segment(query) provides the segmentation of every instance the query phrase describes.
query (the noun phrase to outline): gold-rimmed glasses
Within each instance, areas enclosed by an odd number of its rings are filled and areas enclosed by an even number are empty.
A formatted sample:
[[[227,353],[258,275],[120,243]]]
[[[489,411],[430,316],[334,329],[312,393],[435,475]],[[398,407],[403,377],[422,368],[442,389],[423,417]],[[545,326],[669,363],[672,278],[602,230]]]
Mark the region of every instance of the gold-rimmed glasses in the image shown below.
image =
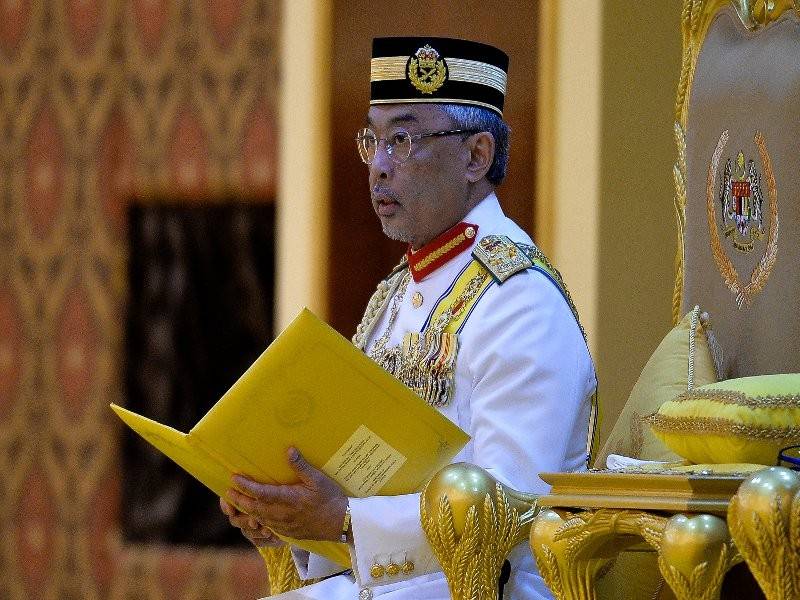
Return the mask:
[[[391,135],[380,139],[370,128],[362,128],[355,137],[360,158],[365,164],[369,165],[373,162],[380,143],[384,141],[387,154],[394,163],[401,163],[407,160],[410,156],[413,142],[424,138],[439,137],[462,134],[468,135],[479,132],[474,129],[459,129],[413,134],[401,128],[394,131]]]

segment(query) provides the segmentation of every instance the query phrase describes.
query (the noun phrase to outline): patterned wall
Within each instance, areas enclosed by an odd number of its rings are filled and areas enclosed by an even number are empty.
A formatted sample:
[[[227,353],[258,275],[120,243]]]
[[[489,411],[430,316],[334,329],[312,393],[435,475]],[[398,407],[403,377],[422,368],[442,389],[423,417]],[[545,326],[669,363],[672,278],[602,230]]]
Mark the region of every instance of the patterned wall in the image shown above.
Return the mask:
[[[120,432],[107,403],[122,402],[120,374],[125,292],[125,207],[131,197],[164,194],[191,199],[227,190],[267,199],[274,194],[274,120],[278,15],[274,0],[0,0],[0,600],[43,599],[250,599],[267,591],[264,570],[255,554],[125,545],[119,534],[120,473],[117,444]]]

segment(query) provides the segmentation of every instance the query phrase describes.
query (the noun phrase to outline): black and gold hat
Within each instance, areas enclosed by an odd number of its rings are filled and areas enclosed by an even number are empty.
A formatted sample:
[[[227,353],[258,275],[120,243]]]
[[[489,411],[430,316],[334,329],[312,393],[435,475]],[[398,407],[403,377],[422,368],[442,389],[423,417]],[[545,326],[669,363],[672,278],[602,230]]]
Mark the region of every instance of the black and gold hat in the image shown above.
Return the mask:
[[[508,56],[500,50],[489,45],[460,39],[416,37],[374,38],[371,63],[371,104],[408,103],[455,103],[481,106],[493,110],[502,116],[508,68]]]

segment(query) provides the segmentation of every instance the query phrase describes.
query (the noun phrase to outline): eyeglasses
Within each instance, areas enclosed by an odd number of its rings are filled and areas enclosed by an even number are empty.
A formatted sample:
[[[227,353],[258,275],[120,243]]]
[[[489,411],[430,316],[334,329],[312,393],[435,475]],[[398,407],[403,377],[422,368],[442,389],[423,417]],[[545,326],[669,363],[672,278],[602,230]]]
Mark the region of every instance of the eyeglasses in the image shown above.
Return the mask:
[[[370,128],[363,128],[357,134],[356,141],[360,159],[369,166],[374,160],[380,142],[385,142],[387,154],[394,163],[402,163],[408,159],[411,153],[413,141],[431,137],[441,137],[462,134],[472,134],[480,131],[475,129],[458,129],[417,134],[413,135],[403,129],[398,129],[390,136],[386,138],[378,138]]]

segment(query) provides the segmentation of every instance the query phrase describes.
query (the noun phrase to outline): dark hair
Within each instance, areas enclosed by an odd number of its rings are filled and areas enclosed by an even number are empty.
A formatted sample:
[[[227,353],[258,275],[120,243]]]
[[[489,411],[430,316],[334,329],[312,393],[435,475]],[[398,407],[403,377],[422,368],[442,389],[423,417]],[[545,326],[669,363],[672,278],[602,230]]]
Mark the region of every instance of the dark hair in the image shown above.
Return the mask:
[[[489,109],[477,106],[461,104],[448,104],[439,105],[453,122],[455,127],[459,129],[475,129],[491,133],[495,141],[495,153],[492,164],[486,175],[487,179],[494,185],[499,185],[506,176],[509,156],[510,134],[510,129],[507,123],[495,112]]]

